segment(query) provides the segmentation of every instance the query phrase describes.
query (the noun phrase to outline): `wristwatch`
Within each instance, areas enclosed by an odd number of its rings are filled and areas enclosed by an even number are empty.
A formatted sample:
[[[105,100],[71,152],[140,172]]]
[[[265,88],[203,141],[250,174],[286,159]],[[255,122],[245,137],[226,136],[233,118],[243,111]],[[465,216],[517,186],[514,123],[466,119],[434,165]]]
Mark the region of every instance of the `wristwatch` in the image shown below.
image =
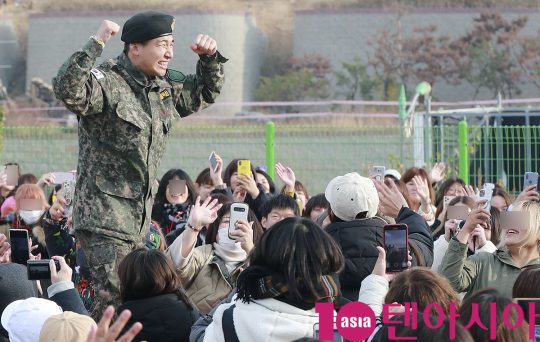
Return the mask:
[[[94,35],[89,38],[93,40],[97,43],[103,48],[105,47],[105,42],[101,39]]]
[[[214,188],[217,190],[225,190],[227,186],[226,185],[225,183],[221,183],[223,184],[216,185]]]

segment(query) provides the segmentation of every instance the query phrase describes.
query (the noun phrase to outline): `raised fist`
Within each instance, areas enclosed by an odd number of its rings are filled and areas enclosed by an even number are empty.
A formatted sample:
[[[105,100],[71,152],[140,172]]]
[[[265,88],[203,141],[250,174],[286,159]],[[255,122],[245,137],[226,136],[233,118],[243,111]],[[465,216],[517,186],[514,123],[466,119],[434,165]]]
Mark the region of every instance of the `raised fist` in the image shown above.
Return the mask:
[[[103,21],[98,29],[96,33],[96,37],[100,39],[105,43],[107,43],[109,39],[117,33],[119,32],[120,28],[120,26],[114,22],[107,20],[103,20]]]
[[[217,43],[214,39],[207,35],[199,34],[196,38],[194,42],[191,46],[191,49],[196,53],[200,55],[213,55],[217,50]]]

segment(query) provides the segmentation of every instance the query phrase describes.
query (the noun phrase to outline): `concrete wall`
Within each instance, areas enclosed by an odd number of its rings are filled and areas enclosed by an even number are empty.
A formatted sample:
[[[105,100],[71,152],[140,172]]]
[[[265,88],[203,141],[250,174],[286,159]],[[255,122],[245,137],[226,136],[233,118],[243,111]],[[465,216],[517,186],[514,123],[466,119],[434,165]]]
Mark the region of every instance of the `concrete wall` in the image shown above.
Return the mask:
[[[380,10],[354,10],[350,11],[311,11],[297,12],[295,18],[294,56],[300,56],[307,54],[320,54],[331,61],[333,69],[341,69],[341,62],[351,62],[355,55],[362,57],[364,61],[376,50],[368,43],[375,38],[378,32],[388,28],[392,33],[396,30],[398,14],[394,11]],[[425,27],[429,25],[437,25],[439,33],[455,37],[462,35],[473,28],[473,18],[479,15],[481,11],[465,10],[426,10],[418,9],[404,15],[401,19],[401,28],[404,36],[411,33],[415,27]],[[465,84],[458,86],[453,86],[439,82],[433,90],[433,95],[440,100],[471,100],[473,95],[473,88]],[[526,15],[530,18],[522,33],[533,36],[537,36],[540,29],[540,9],[527,9],[525,10],[500,10],[507,20],[516,18],[522,15]],[[537,97],[540,91],[535,87],[530,85],[522,88],[524,91],[521,97]],[[493,99],[490,92],[485,91],[478,94],[478,99]]]
[[[13,79],[15,70],[15,66],[20,56],[20,52],[17,38],[8,18],[2,18],[0,15],[0,79],[3,85],[7,87]]]
[[[217,101],[250,101],[252,93],[257,81],[266,46],[266,39],[257,27],[253,16],[245,12],[204,14],[188,12],[175,13],[176,25],[174,33],[175,43],[175,55],[169,66],[186,74],[195,73],[195,66],[198,56],[191,51],[189,46],[199,33],[205,33],[217,39],[219,51],[230,60],[226,63],[226,81],[222,94]],[[82,47],[91,35],[95,33],[102,20],[106,19],[114,21],[122,26],[135,12],[124,12],[120,13],[71,13],[36,15],[30,17],[28,43],[27,90],[32,77],[40,77],[50,83],[63,62],[74,52]],[[98,61],[116,57],[123,50],[123,43],[118,36],[112,38],[106,47],[102,56]],[[226,107],[227,113],[239,111],[240,107]]]

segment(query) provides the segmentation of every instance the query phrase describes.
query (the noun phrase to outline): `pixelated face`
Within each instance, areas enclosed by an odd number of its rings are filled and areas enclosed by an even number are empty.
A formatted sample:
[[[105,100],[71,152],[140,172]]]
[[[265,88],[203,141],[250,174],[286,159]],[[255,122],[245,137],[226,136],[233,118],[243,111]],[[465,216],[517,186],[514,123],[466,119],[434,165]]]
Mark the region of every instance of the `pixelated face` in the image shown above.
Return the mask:
[[[148,41],[144,43],[133,44],[136,46],[131,50],[135,57],[134,64],[144,73],[148,76],[164,76],[168,68],[168,64],[173,57],[174,40],[171,34],[170,36],[159,37]]]

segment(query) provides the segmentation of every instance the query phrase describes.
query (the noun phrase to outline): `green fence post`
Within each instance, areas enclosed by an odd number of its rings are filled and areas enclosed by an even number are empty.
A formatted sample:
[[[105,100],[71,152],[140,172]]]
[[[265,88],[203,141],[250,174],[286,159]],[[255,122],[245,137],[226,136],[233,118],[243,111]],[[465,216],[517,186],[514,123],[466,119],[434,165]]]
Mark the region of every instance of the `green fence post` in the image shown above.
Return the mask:
[[[400,88],[399,99],[399,111],[398,113],[400,121],[400,136],[401,142],[400,157],[400,161],[403,166],[404,163],[404,144],[405,146],[404,139],[404,124],[406,117],[406,101],[407,101],[406,97],[406,93],[404,84],[402,84]]]
[[[458,134],[459,156],[459,176],[468,186],[469,182],[469,165],[468,158],[469,160],[468,149],[468,123],[464,120],[459,122],[458,127]]]
[[[275,173],[274,169],[275,161],[275,148],[274,144],[275,140],[275,124],[271,121],[266,122],[266,158],[267,172],[270,177],[275,181]]]

